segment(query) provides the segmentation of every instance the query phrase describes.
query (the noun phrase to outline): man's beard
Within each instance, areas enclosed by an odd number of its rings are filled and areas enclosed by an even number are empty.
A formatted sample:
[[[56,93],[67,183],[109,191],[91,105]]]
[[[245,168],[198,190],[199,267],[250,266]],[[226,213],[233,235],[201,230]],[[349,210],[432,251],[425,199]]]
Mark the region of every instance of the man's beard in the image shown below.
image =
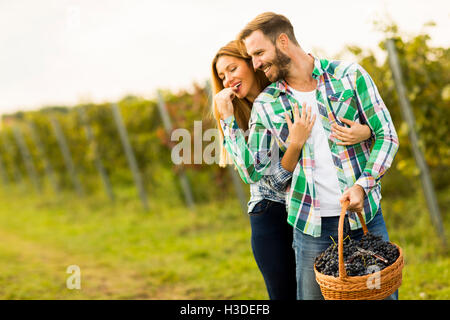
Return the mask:
[[[282,52],[275,45],[275,52],[276,56],[272,64],[274,66],[278,69],[278,72],[274,75],[273,79],[268,79],[272,82],[275,82],[286,78],[289,73],[289,67],[291,62],[291,58]]]

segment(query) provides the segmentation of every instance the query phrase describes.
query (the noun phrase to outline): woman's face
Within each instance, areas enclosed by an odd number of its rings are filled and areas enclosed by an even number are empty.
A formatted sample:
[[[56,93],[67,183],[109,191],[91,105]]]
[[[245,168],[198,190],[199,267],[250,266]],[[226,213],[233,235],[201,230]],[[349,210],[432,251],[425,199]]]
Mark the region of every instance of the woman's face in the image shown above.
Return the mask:
[[[244,59],[241,59],[236,57],[223,55],[218,58],[216,65],[217,74],[222,81],[224,88],[237,87],[236,96],[241,99],[247,98],[248,100],[253,101],[260,92],[254,71],[249,66]]]

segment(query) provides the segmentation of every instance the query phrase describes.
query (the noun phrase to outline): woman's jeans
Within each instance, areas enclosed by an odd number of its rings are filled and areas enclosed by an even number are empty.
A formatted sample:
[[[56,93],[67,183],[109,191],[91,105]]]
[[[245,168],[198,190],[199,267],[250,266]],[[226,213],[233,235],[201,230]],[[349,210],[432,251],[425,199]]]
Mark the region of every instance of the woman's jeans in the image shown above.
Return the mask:
[[[270,300],[296,300],[296,272],[295,255],[292,246],[293,236],[292,227],[287,222],[287,212],[284,204],[264,199],[257,204],[249,215],[252,233],[251,238],[251,245],[256,262],[263,276],[269,296]]]
[[[294,228],[294,235],[293,246],[295,253],[297,265],[296,269],[297,285],[297,299],[302,300],[313,300],[324,299],[321,293],[320,288],[315,279],[315,274],[313,269],[315,257],[328,248],[333,242],[332,238],[338,243],[338,228],[339,216],[334,217],[324,217],[321,222],[322,226],[320,237],[313,237],[302,232]],[[389,241],[388,234],[380,207],[376,215],[367,225],[368,231],[375,235],[382,236],[382,240]],[[350,228],[347,215],[344,222],[344,234],[349,234],[351,239],[358,241],[363,236],[363,232],[362,228],[355,230],[350,230]],[[386,299],[391,300],[398,300],[398,290]]]

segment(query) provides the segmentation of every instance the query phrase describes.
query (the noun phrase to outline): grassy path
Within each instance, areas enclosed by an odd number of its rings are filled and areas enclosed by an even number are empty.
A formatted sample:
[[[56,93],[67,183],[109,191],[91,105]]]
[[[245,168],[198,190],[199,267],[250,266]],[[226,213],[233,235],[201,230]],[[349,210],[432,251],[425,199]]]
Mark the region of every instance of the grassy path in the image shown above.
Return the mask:
[[[251,254],[249,227],[247,219],[240,211],[237,203],[227,204],[229,208],[220,210],[221,204],[199,206],[195,213],[186,211],[184,207],[153,207],[150,213],[142,212],[138,203],[129,203],[113,206],[99,204],[96,198],[83,203],[77,200],[64,198],[48,200],[34,198],[14,199],[10,196],[0,198],[0,257],[0,298],[5,299],[245,299],[266,299],[264,284]],[[66,272],[68,265],[78,265],[81,270],[81,290],[70,290],[66,288],[66,281],[69,276]]]
[[[153,284],[137,270],[104,264],[98,261],[90,255],[74,254],[24,239],[1,230],[0,235],[0,269],[3,273],[0,277],[0,296],[4,299],[132,299],[185,299],[189,298],[187,294],[178,288],[160,286],[157,291],[149,287]],[[81,290],[69,290],[66,285],[67,278],[72,274],[66,273],[68,265],[79,265],[81,272]]]
[[[47,198],[11,192],[0,192],[0,299],[267,299],[264,283],[252,256],[250,242],[250,230],[248,219],[240,210],[238,202],[230,201],[198,205],[194,213],[179,205],[162,204],[152,200],[150,213],[143,212],[138,201],[122,201],[114,206],[109,205],[100,198],[92,197],[84,201],[68,196]],[[391,240],[404,248],[406,262],[400,294],[400,299],[450,299],[450,257],[439,249],[428,218],[419,199],[412,198],[407,200],[397,200],[385,201],[383,208]],[[65,272],[70,265],[78,265],[81,270],[81,290],[69,290],[66,286],[66,280],[71,275]],[[450,230],[447,216],[446,230]]]

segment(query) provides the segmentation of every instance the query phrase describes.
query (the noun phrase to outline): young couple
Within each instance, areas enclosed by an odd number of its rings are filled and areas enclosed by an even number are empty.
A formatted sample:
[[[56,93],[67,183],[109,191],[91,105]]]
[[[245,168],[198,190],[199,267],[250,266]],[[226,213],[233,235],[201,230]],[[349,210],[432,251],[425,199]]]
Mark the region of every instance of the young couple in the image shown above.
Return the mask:
[[[264,279],[270,299],[323,299],[313,268],[315,257],[327,248],[337,236],[339,215],[344,201],[349,203],[343,231],[357,241],[364,234],[355,212],[361,212],[369,231],[389,240],[380,205],[381,195],[380,180],[390,166],[398,149],[398,138],[389,113],[368,73],[356,63],[320,59],[304,51],[296,40],[292,25],[286,17],[269,12],[259,15],[244,28],[236,39],[220,49],[212,62],[212,81],[214,96],[213,113],[223,140],[219,164],[223,166],[233,161],[242,179],[250,185],[251,196],[248,207],[252,232],[251,243],[255,259]],[[397,299],[398,291],[389,298]]]

